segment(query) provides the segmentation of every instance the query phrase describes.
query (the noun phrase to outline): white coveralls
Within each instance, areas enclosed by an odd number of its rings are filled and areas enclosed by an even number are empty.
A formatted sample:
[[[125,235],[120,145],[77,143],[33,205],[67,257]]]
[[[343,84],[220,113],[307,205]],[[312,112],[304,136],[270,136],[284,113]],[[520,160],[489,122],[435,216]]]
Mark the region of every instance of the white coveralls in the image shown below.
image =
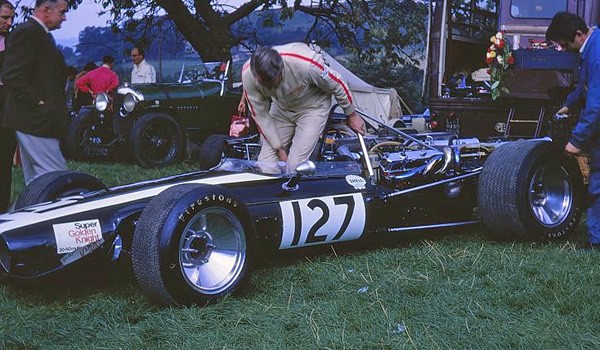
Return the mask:
[[[350,115],[355,109],[347,84],[343,80],[340,74],[332,70],[326,65],[322,56],[303,43],[292,43],[273,47],[282,57],[284,65],[282,81],[277,88],[268,89],[259,84],[252,72],[248,61],[244,66],[242,73],[242,81],[250,109],[260,132],[262,145],[258,161],[274,164],[278,161],[277,148],[284,148],[288,153],[287,172],[293,172],[296,166],[309,158],[319,139],[326,124],[331,104],[332,94],[346,115]]]

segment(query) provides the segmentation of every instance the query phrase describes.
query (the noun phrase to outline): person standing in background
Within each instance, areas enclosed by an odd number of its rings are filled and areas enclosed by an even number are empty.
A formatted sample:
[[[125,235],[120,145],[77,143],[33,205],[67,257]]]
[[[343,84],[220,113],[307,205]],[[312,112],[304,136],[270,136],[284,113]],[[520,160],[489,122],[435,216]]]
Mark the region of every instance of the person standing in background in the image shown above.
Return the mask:
[[[65,88],[65,92],[67,99],[67,107],[70,112],[74,110],[75,104],[75,79],[77,72],[76,68],[72,66],[67,66],[67,82]]]
[[[12,177],[12,164],[16,146],[16,141],[14,131],[0,126],[0,213],[4,213],[8,210],[10,202],[11,185]],[[5,44],[12,26],[15,14],[14,7],[10,2],[4,0],[0,0],[0,71],[3,65],[5,50]],[[3,111],[6,99],[6,89],[0,78],[0,125],[3,118]]]
[[[62,22],[66,20],[67,4],[66,0],[36,0],[33,15],[25,22],[17,26],[7,42],[5,58],[0,76],[8,91],[2,126],[16,130],[16,137],[20,147],[25,183],[28,184],[37,177],[48,172],[66,169],[66,161],[60,150],[60,140],[68,129],[69,119],[66,102],[65,90],[66,80],[66,65],[50,31],[60,28]]]
[[[152,83],[156,83],[156,73],[154,67],[145,61],[145,55],[144,50],[136,47],[131,50],[131,57],[134,64],[131,75],[131,83],[133,84]]]
[[[112,69],[114,65],[114,58],[111,56],[104,56],[102,60],[103,65],[89,72],[76,81],[76,86],[78,90],[85,93],[90,93],[94,97],[99,94],[107,92],[113,92],[119,85],[119,79],[116,73]]]

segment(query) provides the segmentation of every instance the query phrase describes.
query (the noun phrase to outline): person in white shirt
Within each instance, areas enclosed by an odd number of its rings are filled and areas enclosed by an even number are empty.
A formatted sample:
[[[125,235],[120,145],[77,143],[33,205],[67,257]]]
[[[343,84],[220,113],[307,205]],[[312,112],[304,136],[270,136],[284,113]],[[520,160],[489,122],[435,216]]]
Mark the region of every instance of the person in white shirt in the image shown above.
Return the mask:
[[[144,56],[144,50],[139,48],[133,48],[131,51],[131,57],[134,64],[131,75],[131,83],[133,84],[152,83],[156,83],[156,72],[153,66],[145,61]]]

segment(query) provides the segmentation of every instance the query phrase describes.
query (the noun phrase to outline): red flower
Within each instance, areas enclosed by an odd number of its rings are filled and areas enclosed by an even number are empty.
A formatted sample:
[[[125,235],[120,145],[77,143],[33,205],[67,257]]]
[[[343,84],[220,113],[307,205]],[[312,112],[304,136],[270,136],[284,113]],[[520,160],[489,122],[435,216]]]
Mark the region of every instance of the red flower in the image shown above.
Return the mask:
[[[498,44],[498,48],[502,49],[503,47],[504,49],[505,44],[505,40],[500,40]]]
[[[492,72],[492,70],[491,69],[487,69],[487,74],[491,74]]]
[[[515,60],[513,56],[509,56],[511,57],[508,57],[507,62],[510,66],[511,65],[515,63]]]
[[[486,62],[488,65],[492,63],[494,60],[494,58],[488,58],[487,57]]]

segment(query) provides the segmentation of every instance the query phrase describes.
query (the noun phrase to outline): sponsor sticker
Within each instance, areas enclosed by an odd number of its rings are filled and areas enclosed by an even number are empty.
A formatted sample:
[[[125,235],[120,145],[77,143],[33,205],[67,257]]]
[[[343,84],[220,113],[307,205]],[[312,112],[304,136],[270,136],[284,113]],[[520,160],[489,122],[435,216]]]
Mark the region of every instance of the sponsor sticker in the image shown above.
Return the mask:
[[[354,187],[355,189],[359,189],[360,190],[365,189],[366,181],[365,179],[360,176],[356,175],[347,175],[346,178],[347,183]]]
[[[98,241],[102,239],[102,232],[99,220],[97,218],[92,220],[87,220],[53,225],[56,244],[58,254],[64,254],[72,252],[78,248],[86,246],[91,243]]]
[[[78,260],[89,254],[98,248],[104,243],[104,239],[101,239],[82,247],[76,249],[70,253],[65,254],[61,259],[62,265],[66,265]]]

